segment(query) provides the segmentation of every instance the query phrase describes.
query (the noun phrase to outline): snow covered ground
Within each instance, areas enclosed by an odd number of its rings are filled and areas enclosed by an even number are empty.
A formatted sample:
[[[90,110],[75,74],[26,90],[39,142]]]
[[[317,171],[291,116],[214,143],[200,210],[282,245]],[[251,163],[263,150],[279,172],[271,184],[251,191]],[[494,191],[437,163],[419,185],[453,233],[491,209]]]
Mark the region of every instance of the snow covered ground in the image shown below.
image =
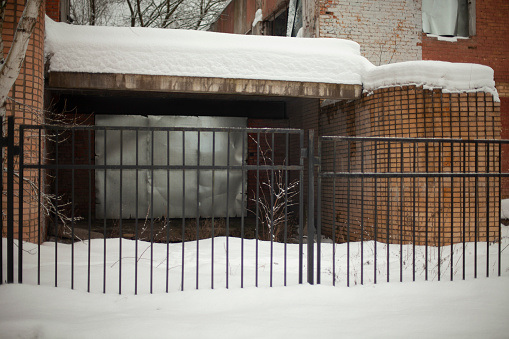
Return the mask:
[[[498,259],[498,244],[479,243],[477,247],[478,279],[473,279],[475,244],[468,244],[465,249],[466,281],[462,280],[462,245],[453,246],[453,265],[454,281],[450,282],[449,247],[443,247],[441,254],[441,281],[438,281],[438,251],[429,247],[429,282],[424,281],[425,247],[416,247],[416,282],[412,282],[413,261],[412,246],[404,246],[400,261],[400,245],[391,245],[389,249],[390,283],[386,283],[386,266],[387,246],[377,242],[377,285],[373,284],[374,264],[374,242],[365,242],[363,255],[364,285],[360,285],[360,243],[351,243],[350,249],[350,288],[346,287],[346,264],[347,248],[345,244],[335,246],[335,267],[332,266],[332,243],[322,244],[322,286],[298,285],[298,245],[287,245],[287,287],[284,287],[284,245],[274,243],[272,269],[274,287],[270,289],[270,243],[259,241],[258,271],[260,288],[254,287],[256,270],[255,249],[257,244],[252,240],[244,240],[244,256],[242,261],[240,239],[221,237],[214,240],[214,290],[210,290],[212,244],[210,240],[200,240],[198,273],[200,290],[196,290],[196,242],[185,243],[184,252],[184,292],[180,292],[182,275],[182,249],[180,244],[172,244],[169,249],[169,293],[165,294],[166,276],[166,244],[155,244],[151,252],[150,243],[138,242],[138,295],[134,296],[134,241],[122,240],[122,255],[119,254],[120,239],[107,239],[106,275],[106,295],[102,295],[104,254],[103,239],[90,242],[90,279],[91,293],[86,293],[88,277],[88,242],[75,243],[74,248],[74,290],[70,290],[71,274],[71,245],[58,244],[58,288],[54,288],[55,266],[55,243],[46,243],[41,246],[41,286],[37,286],[37,246],[24,243],[24,285],[0,285],[0,338],[200,338],[204,337],[219,338],[310,338],[423,338],[436,337],[459,338],[507,338],[509,334],[509,249],[509,227],[502,226],[502,277],[497,277]],[[403,262],[403,283],[399,282],[399,262]],[[120,265],[122,274],[122,294],[118,295]],[[153,294],[149,295],[151,266],[153,277]],[[486,278],[486,264],[489,258],[490,278]],[[245,289],[239,289],[242,275]],[[225,288],[227,275],[230,289]],[[334,275],[336,286],[331,286]],[[226,245],[229,255],[226,260]]]

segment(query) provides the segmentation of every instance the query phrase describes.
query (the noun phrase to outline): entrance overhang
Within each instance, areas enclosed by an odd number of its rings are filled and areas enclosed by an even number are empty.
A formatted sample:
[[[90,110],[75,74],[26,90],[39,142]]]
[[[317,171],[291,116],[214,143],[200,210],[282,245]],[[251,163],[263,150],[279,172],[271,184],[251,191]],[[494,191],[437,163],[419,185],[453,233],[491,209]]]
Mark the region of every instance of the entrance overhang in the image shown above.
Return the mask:
[[[362,85],[307,82],[275,80],[198,77],[135,74],[93,73],[62,72],[49,72],[47,76],[49,89],[129,91],[138,92],[153,92],[215,94],[254,95],[258,96],[315,98],[339,100],[350,100],[360,98],[362,93]]]

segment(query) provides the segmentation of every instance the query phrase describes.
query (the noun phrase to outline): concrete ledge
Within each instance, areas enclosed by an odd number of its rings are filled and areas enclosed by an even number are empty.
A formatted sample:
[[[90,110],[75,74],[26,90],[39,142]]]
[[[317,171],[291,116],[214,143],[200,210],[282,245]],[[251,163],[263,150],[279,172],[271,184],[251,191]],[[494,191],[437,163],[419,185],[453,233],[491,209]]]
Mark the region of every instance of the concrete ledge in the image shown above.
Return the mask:
[[[152,92],[196,93],[276,96],[334,99],[355,99],[360,97],[362,93],[362,85],[356,85],[304,82],[269,80],[210,78],[151,75],[125,74],[91,73],[55,72],[49,72],[48,77],[48,88],[53,89],[100,90]]]

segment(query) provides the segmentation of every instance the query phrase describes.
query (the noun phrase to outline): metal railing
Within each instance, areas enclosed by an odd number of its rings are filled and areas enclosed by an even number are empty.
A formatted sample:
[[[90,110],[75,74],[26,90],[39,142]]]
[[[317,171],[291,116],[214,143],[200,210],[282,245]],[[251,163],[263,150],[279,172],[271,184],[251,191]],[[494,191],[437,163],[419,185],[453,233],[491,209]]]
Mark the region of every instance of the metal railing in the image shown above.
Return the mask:
[[[86,290],[91,291],[98,272],[97,267],[101,265],[102,293],[110,289],[111,266],[118,267],[118,275],[113,279],[118,293],[124,292],[126,284],[136,294],[140,289],[138,282],[149,276],[148,289],[151,294],[156,283],[154,270],[164,262],[164,291],[169,292],[172,283],[180,289],[207,285],[213,289],[219,284],[230,288],[231,268],[232,237],[236,237],[233,246],[239,246],[240,287],[247,285],[259,286],[260,280],[260,251],[267,251],[269,257],[267,283],[272,286],[276,277],[286,286],[289,256],[287,245],[290,241],[297,244],[300,254],[292,253],[292,261],[299,254],[297,282],[302,284],[303,266],[303,195],[304,155],[302,151],[305,133],[301,130],[270,128],[183,128],[173,127],[35,126],[22,125],[20,129],[20,148],[24,150],[19,159],[19,176],[26,184],[18,185],[19,203],[19,225],[26,225],[27,208],[35,208],[35,221],[40,224],[30,240],[37,243],[37,268],[35,277],[24,275],[20,264],[18,282],[48,283],[51,279],[56,287],[63,284],[75,289],[78,281],[83,285],[82,274],[86,275]],[[52,238],[54,255],[53,278],[41,274],[41,267],[48,264],[40,257],[46,232]],[[86,251],[85,268],[75,264],[76,247],[88,246]],[[244,256],[247,245],[253,250],[255,263],[246,263]],[[23,232],[20,227],[18,264],[23,262]],[[101,247],[102,256],[100,265],[91,246]],[[148,261],[149,271],[142,273],[140,260]],[[243,271],[254,264],[249,283]],[[195,257],[195,264],[187,270],[189,254]],[[275,242],[282,243],[283,251],[275,253]],[[97,233],[101,236],[102,244],[92,239]],[[209,280],[205,283],[201,270],[205,270]],[[155,253],[165,246],[163,257]],[[148,185],[141,189],[142,176]],[[111,237],[117,238],[117,244],[111,243]],[[67,253],[65,260],[59,250]],[[206,269],[201,261],[210,263]],[[162,140],[159,151],[156,143]],[[202,247],[211,251],[204,254]],[[139,208],[142,203],[149,207]],[[142,143],[148,147],[142,150]],[[218,262],[216,255],[224,262]]]
[[[501,275],[503,243],[500,215],[501,182],[509,175],[500,169],[501,150],[508,140],[478,140],[320,136],[315,157],[314,131],[309,131],[306,149],[303,130],[270,128],[208,128],[21,125],[19,131],[19,146],[15,146],[14,123],[9,119],[8,136],[1,139],[8,156],[7,187],[7,239],[0,244],[0,282],[6,269],[8,283],[14,282],[14,271],[17,266],[18,283],[49,284],[94,292],[149,293],[207,287],[218,288],[316,283],[353,285],[379,282],[397,276],[399,281],[463,279],[480,275]]]
[[[445,277],[444,267],[448,267],[450,280],[459,275],[464,280],[470,268],[474,277],[478,277],[478,254],[481,243],[486,247],[486,276],[490,276],[490,271],[500,275],[501,269],[500,183],[508,173],[501,173],[500,162],[502,145],[508,144],[507,140],[475,140],[419,138],[348,137],[322,136],[319,141],[318,200],[317,241],[318,264],[317,281],[321,282],[321,235],[326,234],[333,241],[332,265],[329,269],[333,284],[344,280],[349,287],[355,277],[355,283],[363,284],[368,280],[375,283],[383,276],[389,283],[391,274],[399,274],[399,281],[406,279],[416,280],[416,273],[420,272],[427,281],[432,271],[437,281]],[[335,244],[346,242],[345,263],[346,269],[338,276],[336,248]],[[472,267],[467,267],[468,252],[473,246]],[[495,268],[490,268],[490,255],[496,253]],[[395,258],[398,262],[396,270],[390,270]],[[380,247],[384,248],[383,256],[379,255]],[[352,253],[353,242],[358,248]],[[385,272],[380,272],[380,261]]]

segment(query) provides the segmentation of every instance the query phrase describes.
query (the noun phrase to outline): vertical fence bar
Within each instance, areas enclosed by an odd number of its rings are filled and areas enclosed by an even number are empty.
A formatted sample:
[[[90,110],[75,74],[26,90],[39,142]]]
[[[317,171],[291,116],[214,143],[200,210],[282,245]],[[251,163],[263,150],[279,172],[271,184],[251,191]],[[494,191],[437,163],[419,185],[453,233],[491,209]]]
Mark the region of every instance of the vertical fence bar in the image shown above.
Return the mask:
[[[121,128],[120,133],[120,158],[119,181],[119,294],[121,294],[122,278],[122,232],[122,196],[123,180],[122,182],[123,176],[123,131]]]
[[[428,235],[429,229],[428,231],[429,222],[428,224],[429,212],[429,181],[426,175],[425,188],[426,195],[425,198],[425,214],[426,218],[425,223],[425,280],[428,281]],[[429,171],[429,144],[427,141],[425,144],[425,172],[428,173]]]
[[[349,175],[347,178],[347,286],[350,286],[350,237],[351,215],[350,216],[351,209],[350,201],[351,191],[351,179]],[[347,142],[347,173],[351,173],[351,144],[349,139]]]
[[[489,277],[489,269],[490,239],[489,240],[490,223],[490,177],[486,177],[486,209],[485,207],[486,213],[486,256],[486,277]],[[485,172],[490,174],[490,169],[489,165],[490,159],[490,150],[488,142],[487,144],[484,144],[485,159]]]
[[[415,281],[416,267],[416,257],[415,253],[416,245],[416,181],[415,176],[412,181],[413,188],[412,189],[412,217],[413,215],[412,222],[412,281]],[[417,143],[413,143],[413,172],[416,173],[417,153]]]
[[[284,211],[285,215],[284,228],[284,286],[288,285],[287,284],[287,248],[288,214],[288,170],[286,167],[285,172],[285,200],[285,205]],[[290,133],[286,132],[285,137],[285,154],[284,165],[287,166],[289,165],[289,134]]]
[[[200,237],[199,232],[199,224],[200,220],[199,215],[199,190],[200,182],[199,178],[200,174],[200,144],[201,140],[200,135],[200,131],[197,131],[197,163],[196,178],[197,182],[196,187],[196,289],[200,288],[199,287],[199,241]]]
[[[166,172],[167,184],[166,191],[167,195],[166,212],[166,216],[164,221],[166,229],[166,270],[165,274],[166,284],[166,293],[170,292],[169,291],[169,268],[170,270],[169,262],[170,258],[169,254],[170,250],[169,242],[170,234],[170,212],[169,208],[170,204],[170,169],[169,171],[170,163],[170,151],[171,147],[170,140],[170,131],[166,129],[167,160],[166,164],[167,168]]]
[[[256,201],[255,212],[256,216],[255,221],[255,286],[258,287],[258,271],[259,249],[259,203],[260,205],[259,187],[260,183],[259,178],[260,173],[259,169],[260,163],[260,132],[257,132],[256,149],[257,149],[256,176]]]
[[[335,205],[336,197],[336,178],[337,148],[337,141],[333,139],[333,171],[334,175],[333,180],[332,203],[333,216],[332,219],[332,241],[333,239],[332,247],[333,245],[332,252],[333,261],[332,264],[332,272],[333,286],[335,286],[336,276],[335,270],[336,258],[336,237],[335,233],[336,227],[336,217],[335,219],[336,211],[336,203]],[[320,144],[322,141],[320,139]]]
[[[437,262],[438,270],[438,281],[440,281],[441,271],[441,224],[442,218],[441,220],[442,212],[441,214],[442,206],[442,179],[440,176],[438,179],[438,245],[437,249],[438,253],[438,264]],[[439,155],[438,160],[439,171],[442,172],[443,168],[442,167],[442,143],[439,143],[438,147],[439,151]]]
[[[390,231],[389,227],[390,227],[390,189],[391,179],[387,177],[387,195],[386,200],[387,198],[386,209],[386,243],[387,249],[386,253],[387,257],[386,262],[386,266],[387,282],[391,281],[390,280],[390,241],[389,237]],[[389,141],[387,144],[387,172],[390,173],[391,169],[391,144]]]
[[[399,193],[399,281],[403,283],[403,202],[404,198],[403,194],[404,194],[403,190],[404,180],[405,180],[402,175],[400,182]],[[400,173],[403,173],[403,141],[400,144],[400,157],[399,155],[400,161]]]
[[[364,281],[364,176],[362,176],[361,179],[361,285],[363,285]],[[365,142],[361,140],[361,173],[364,173],[364,156]]]
[[[404,184],[404,180],[403,176],[401,176],[400,181],[400,282],[403,282],[403,210],[404,190],[403,188]],[[400,145],[400,173],[404,173],[404,168],[403,163],[404,159],[403,155],[404,155],[403,147],[405,142],[401,142]]]
[[[0,149],[0,162],[3,167],[4,159],[4,149],[6,145],[5,141],[7,140],[4,134],[4,128],[3,124],[4,120],[0,115],[0,134],[2,142]],[[4,268],[3,259],[3,241],[4,240],[0,239],[0,255],[0,285],[2,285],[4,280],[3,277],[3,266]],[[4,206],[3,203],[4,187],[3,183],[4,179],[3,172],[2,170],[2,177],[0,181],[0,206]],[[4,220],[3,215],[0,218],[0,234],[4,235],[3,234],[4,226]],[[38,264],[38,281],[40,282],[40,265]],[[40,257],[39,252],[40,254],[40,246],[38,248],[38,258]],[[38,259],[39,264],[40,260]],[[40,244],[40,240],[39,243]]]
[[[501,154],[502,145],[500,142],[498,145],[498,173],[499,171],[498,180],[499,186],[498,193],[498,208],[499,212],[497,217],[498,233],[499,237],[498,246],[498,275],[500,278],[501,274],[501,268],[502,238],[502,231],[500,219],[501,203],[501,187],[500,189],[502,182],[502,152]]]
[[[304,133],[301,129],[299,137],[300,141],[300,157],[299,186],[299,279],[299,284],[303,284],[303,234],[304,212],[304,159],[306,155],[304,151]]]
[[[13,219],[14,215],[14,142],[14,118],[10,115],[7,122],[8,126],[7,136],[7,283],[14,283],[14,223]]]
[[[314,130],[309,130],[308,143],[308,217],[307,254],[307,282],[310,284],[314,284],[314,236],[315,232],[314,227]]]
[[[241,288],[245,287],[244,286],[244,241],[245,233],[244,235],[245,230],[244,219],[244,192],[245,170],[245,152],[247,132],[245,129],[242,133],[242,162],[241,164],[242,168],[241,201]]]
[[[214,193],[215,185],[215,169],[214,171],[215,163],[215,141],[216,143],[215,137],[216,135],[214,130],[212,133],[212,180],[211,201],[212,211],[211,244],[211,289],[214,289],[214,242],[215,232],[214,227],[215,227],[214,223],[215,207]]]
[[[55,187],[54,206],[55,210],[54,219],[55,217],[54,224],[54,231],[55,237],[54,241],[55,247],[55,287],[59,286],[58,285],[58,245],[57,247],[58,239],[58,209],[59,211],[58,204],[58,193],[59,189],[58,184],[58,177],[59,169],[58,171],[59,157],[59,135],[60,131],[57,127],[55,138],[55,162],[56,166],[55,171]]]
[[[71,233],[72,231],[71,240],[71,289],[74,289],[74,257],[75,253],[74,244],[74,240],[75,214],[75,168],[74,170],[75,164],[75,130],[73,129],[71,130],[72,146],[72,156],[71,163],[72,161],[71,178],[71,195],[72,199],[71,208]]]
[[[150,170],[151,176],[150,199],[150,294],[154,293],[153,292],[153,263],[154,255],[153,257],[154,234],[154,180],[155,182],[154,173],[154,130],[151,130],[151,141],[150,160],[151,158],[150,165],[151,165]]]
[[[107,228],[106,213],[107,201],[106,197],[107,175],[107,171],[106,167],[107,163],[107,129],[104,129],[104,167],[105,165],[104,172],[104,192],[103,199],[104,197],[103,220],[103,233],[104,231],[103,238],[103,293],[106,293],[106,226]]]
[[[37,204],[38,202],[37,224],[37,228],[38,236],[37,245],[38,249],[37,254],[37,284],[40,285],[41,279],[41,270],[40,272],[41,256],[40,254],[41,250],[41,197],[42,189],[41,185],[42,171],[41,167],[42,163],[42,158],[41,160],[42,154],[42,132],[41,128],[38,128],[38,180],[38,199]],[[0,273],[0,285],[2,280]],[[0,126],[2,126],[2,123],[0,119]],[[0,254],[0,256],[0,262],[2,259]],[[3,193],[3,186],[1,191]],[[2,205],[1,200],[0,201],[0,205]]]
[[[22,273],[23,267],[23,216],[24,218],[23,208],[24,200],[23,202],[24,184],[24,139],[24,130],[20,128],[19,151],[19,172],[18,187],[19,191],[18,196],[19,201],[18,232],[18,283],[22,284],[23,271]],[[11,135],[14,136],[14,134]]]
[[[91,161],[92,157],[91,146],[91,131],[89,128],[88,133],[88,139],[87,137],[88,145],[88,163],[89,167],[88,172],[88,233],[87,256],[87,292],[90,292],[91,274],[91,231],[92,209],[92,186]]]
[[[320,174],[321,170],[320,161],[318,161],[316,165],[317,165],[317,202],[316,221],[317,255],[316,262],[316,266],[317,276],[316,280],[317,284],[321,284],[321,200],[322,178]],[[318,142],[318,159],[321,159],[321,142]]]
[[[273,253],[274,231],[274,197],[275,191],[274,174],[275,158],[275,154],[274,147],[275,149],[274,131],[271,134],[271,147],[270,145],[271,153],[271,172],[269,192],[270,192],[270,251],[270,287],[274,286],[273,285]]]
[[[462,232],[462,239],[463,244],[462,251],[463,249],[462,258],[462,277],[464,281],[465,279],[465,270],[466,264],[465,266],[466,257],[465,259],[466,251],[466,178],[464,175],[463,179],[463,183],[462,206],[463,223]],[[462,160],[463,166],[463,173],[466,173],[466,148],[467,144],[463,142],[463,162]]]
[[[135,278],[134,294],[137,295],[138,287],[138,240],[139,236],[138,231],[139,214],[138,216],[139,202],[139,167],[139,131],[137,128],[135,131],[135,146],[136,150],[135,155],[135,162],[136,166],[135,175],[135,186],[136,184],[135,191],[135,275],[134,280]]]
[[[378,230],[378,210],[377,212],[378,206],[378,183],[376,175],[374,178],[374,214],[375,212],[374,221],[374,268],[373,272],[374,276],[374,284],[378,283],[377,282],[377,252]],[[378,170],[377,166],[378,164],[378,142],[375,142],[374,149],[374,173],[376,174]]]
[[[451,248],[450,255],[450,280],[453,281],[454,271],[454,267],[453,269],[454,263],[454,190],[455,186],[454,185],[454,181],[455,177],[453,175],[451,178],[451,199],[450,232],[450,244]],[[451,163],[451,173],[455,174],[454,173],[454,154],[453,141],[450,145]]]
[[[478,251],[479,229],[478,219],[479,219],[478,207],[479,199],[478,195],[479,191],[478,186],[478,176],[476,175],[474,180],[475,188],[475,200],[474,215],[475,219],[474,224],[475,229],[474,240],[474,278],[477,278],[477,267]],[[478,143],[475,143],[475,173],[478,174],[478,167],[479,163],[478,152]]]
[[[183,129],[182,134],[182,167],[183,165],[182,174],[182,214],[181,237],[181,265],[182,269],[181,274],[181,291],[185,290],[184,289],[184,282],[185,262],[184,258],[185,252],[185,190],[186,192],[185,185],[185,153],[186,155],[185,148],[185,132]]]
[[[229,214],[229,199],[230,177],[230,152],[231,134],[231,130],[228,130],[227,141],[227,178],[226,209],[226,271],[226,288],[229,289],[229,225],[230,221]]]

